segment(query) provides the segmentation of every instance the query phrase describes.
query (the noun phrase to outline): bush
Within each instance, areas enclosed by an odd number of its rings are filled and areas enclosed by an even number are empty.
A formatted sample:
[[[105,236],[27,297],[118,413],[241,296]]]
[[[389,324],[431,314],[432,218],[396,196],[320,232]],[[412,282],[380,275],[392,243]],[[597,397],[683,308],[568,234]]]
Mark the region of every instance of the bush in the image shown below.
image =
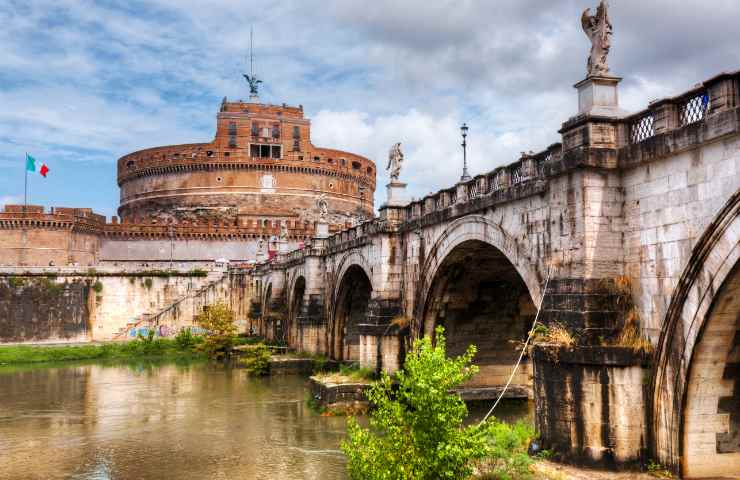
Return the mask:
[[[219,302],[206,308],[195,319],[196,323],[205,329],[209,332],[204,341],[203,347],[208,356],[214,359],[222,359],[229,355],[234,345],[237,328],[234,322],[234,315],[232,310],[223,302]]]
[[[241,363],[246,369],[249,374],[257,376],[266,375],[269,371],[269,363],[271,356],[270,352],[267,346],[263,344],[258,344],[256,345],[252,345],[242,351]]]
[[[98,280],[93,284],[92,289],[98,294],[102,292],[103,288],[103,283]]]
[[[474,376],[478,370],[471,362],[476,350],[472,344],[464,355],[451,359],[447,357],[443,328],[436,329],[436,346],[430,338],[417,339],[405,361],[404,370],[396,374],[397,388],[386,373],[368,390],[368,398],[376,407],[371,416],[369,429],[362,428],[353,418],[348,421],[348,438],[341,446],[348,458],[348,467],[351,478],[367,480],[378,479],[463,479],[469,477],[473,469],[473,461],[482,459],[493,452],[488,438],[496,424],[492,422],[462,427],[467,414],[465,403],[456,395],[449,392]]]
[[[530,467],[532,461],[527,452],[530,441],[535,435],[533,425],[520,421],[513,425],[501,422],[493,417],[489,422],[488,436],[489,446],[489,452],[486,458],[478,463],[478,470],[483,473],[479,478],[493,480],[524,479],[531,478]]]
[[[193,349],[196,345],[202,341],[201,337],[193,335],[190,328],[183,328],[174,338],[175,344],[178,350],[184,351],[188,351]]]

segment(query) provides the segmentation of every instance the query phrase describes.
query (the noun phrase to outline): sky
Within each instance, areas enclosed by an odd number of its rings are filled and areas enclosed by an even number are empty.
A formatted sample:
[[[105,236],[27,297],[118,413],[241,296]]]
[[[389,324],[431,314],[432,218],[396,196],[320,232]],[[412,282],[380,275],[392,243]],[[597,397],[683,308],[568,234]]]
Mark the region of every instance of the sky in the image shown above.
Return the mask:
[[[249,90],[240,73],[248,71],[249,31],[254,28],[257,74],[265,81],[260,98],[266,103],[301,105],[312,122],[313,144],[356,152],[375,161],[379,170],[376,207],[384,201],[387,176],[384,170],[390,145],[402,141],[405,160],[401,180],[408,183],[409,195],[418,198],[458,181],[462,167],[459,125],[468,123],[468,166],[473,175],[516,161],[522,151],[541,151],[561,139],[556,130],[578,109],[574,84],[585,77],[589,43],[580,26],[580,13],[598,0],[304,0],[263,2],[214,0],[140,1],[0,0],[0,165],[0,205],[24,201],[24,151],[50,166],[50,177],[29,176],[30,203],[51,206],[90,207],[101,214],[114,215],[118,202],[115,162],[121,155],[152,146],[211,141],[215,133],[215,117],[222,98],[247,99]],[[740,4],[735,0],[611,0],[610,14],[615,31],[609,62],[613,74],[625,78],[620,85],[620,107],[634,112],[645,108],[649,101],[677,94],[721,72],[740,69],[740,51],[736,35]]]

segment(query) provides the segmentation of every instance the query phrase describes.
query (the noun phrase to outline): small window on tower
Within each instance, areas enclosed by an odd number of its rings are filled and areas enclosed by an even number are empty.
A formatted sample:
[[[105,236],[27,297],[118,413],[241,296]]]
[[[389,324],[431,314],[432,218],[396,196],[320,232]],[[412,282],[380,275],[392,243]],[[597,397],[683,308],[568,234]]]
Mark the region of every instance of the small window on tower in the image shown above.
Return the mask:
[[[321,158],[318,156],[316,156],[313,158],[314,162],[320,162]]]
[[[260,147],[259,145],[251,144],[250,147],[250,157],[254,158],[258,158],[260,155]]]
[[[252,122],[251,127],[251,135],[254,136],[258,136],[259,134],[259,126],[258,122]]]
[[[352,163],[352,168],[355,170],[360,170],[361,166],[360,162],[354,161]]]
[[[300,139],[300,130],[298,126],[293,126],[292,133],[292,138],[295,139]]]
[[[229,125],[228,131],[229,135],[236,135],[237,133],[237,126],[236,122],[230,122]]]
[[[293,142],[293,151],[296,152],[300,151],[300,143],[299,139],[294,139]]]
[[[270,128],[268,127],[262,127],[261,130],[261,137],[265,138],[269,138],[270,136]]]
[[[281,138],[280,137],[280,125],[278,124],[274,124],[272,127],[272,138],[277,139]]]
[[[280,159],[281,157],[281,146],[277,145],[272,145],[271,150],[273,160],[274,159]]]

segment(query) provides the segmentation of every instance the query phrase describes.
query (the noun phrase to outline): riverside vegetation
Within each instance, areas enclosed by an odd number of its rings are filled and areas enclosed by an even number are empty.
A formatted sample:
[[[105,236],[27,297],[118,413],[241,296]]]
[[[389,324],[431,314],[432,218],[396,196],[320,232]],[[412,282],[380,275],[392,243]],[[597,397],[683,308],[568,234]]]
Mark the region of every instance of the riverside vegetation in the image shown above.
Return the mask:
[[[527,454],[527,447],[534,434],[533,426],[522,422],[512,425],[501,422],[492,417],[481,423],[463,426],[468,412],[464,401],[450,391],[472,378],[479,370],[471,361],[477,349],[471,344],[465,354],[455,358],[447,358],[444,329],[437,327],[435,343],[429,338],[416,339],[402,369],[392,377],[385,373],[369,389],[368,398],[375,407],[371,414],[368,428],[362,428],[354,418],[348,421],[348,438],[341,446],[348,459],[348,469],[352,480],[397,480],[466,479],[475,474],[479,479],[529,479],[531,459]]]
[[[196,317],[196,323],[207,331],[208,335],[194,335],[189,328],[184,328],[173,338],[156,337],[152,329],[147,336],[140,335],[132,341],[91,345],[36,346],[26,345],[0,346],[0,364],[11,364],[91,360],[157,359],[200,358],[209,358],[221,360],[230,353],[232,347],[249,341],[237,336],[237,329],[235,325],[233,312],[223,303],[217,303],[207,308]]]

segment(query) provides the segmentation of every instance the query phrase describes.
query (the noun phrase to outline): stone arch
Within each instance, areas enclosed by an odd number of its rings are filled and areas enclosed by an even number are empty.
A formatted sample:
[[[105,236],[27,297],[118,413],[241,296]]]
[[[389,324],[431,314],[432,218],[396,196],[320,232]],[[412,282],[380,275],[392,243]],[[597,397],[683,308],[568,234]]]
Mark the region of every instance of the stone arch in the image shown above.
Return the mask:
[[[525,264],[526,259],[519,253],[513,240],[498,226],[479,217],[453,223],[451,227],[433,248],[422,269],[423,283],[417,303],[417,336],[431,335],[436,325],[443,325],[446,331],[448,352],[452,356],[462,354],[470,344],[476,344],[478,351],[475,361],[481,371],[467,386],[490,389],[490,396],[495,396],[497,389],[506,383],[519,354],[520,342],[524,342],[536,314],[536,301],[539,295],[539,285],[534,268]],[[529,396],[531,392],[531,375],[529,360],[525,359],[514,380],[510,392],[514,396]]]
[[[525,256],[517,244],[516,240],[497,224],[482,215],[471,215],[455,220],[449,224],[442,235],[437,239],[428,253],[421,269],[416,306],[417,314],[425,308],[424,304],[433,279],[437,273],[442,262],[455,248],[464,242],[472,240],[478,240],[494,247],[502,253],[514,267],[524,282],[534,302],[538,304],[541,299],[541,285],[542,279],[533,260]]]
[[[288,291],[288,310],[285,329],[286,329],[286,341],[289,346],[296,346],[298,335],[298,322],[300,317],[303,313],[307,284],[303,268],[293,274]]]
[[[695,451],[687,451],[685,443],[685,424],[687,400],[691,401],[689,392],[691,379],[692,363],[697,357],[701,362],[703,335],[707,329],[730,283],[734,283],[740,252],[740,192],[736,192],[724,206],[696,243],[687,266],[682,273],[674,290],[667,310],[656,352],[654,373],[651,384],[652,398],[651,419],[653,435],[652,446],[655,455],[660,462],[670,466],[676,471],[681,469],[690,471]]]
[[[373,289],[371,277],[368,273],[368,269],[363,267],[358,263],[349,262],[339,270],[340,274],[335,289],[336,293],[332,301],[331,324],[330,323],[329,342],[330,356],[337,360],[359,360],[359,334],[357,330],[358,324],[366,318]]]

